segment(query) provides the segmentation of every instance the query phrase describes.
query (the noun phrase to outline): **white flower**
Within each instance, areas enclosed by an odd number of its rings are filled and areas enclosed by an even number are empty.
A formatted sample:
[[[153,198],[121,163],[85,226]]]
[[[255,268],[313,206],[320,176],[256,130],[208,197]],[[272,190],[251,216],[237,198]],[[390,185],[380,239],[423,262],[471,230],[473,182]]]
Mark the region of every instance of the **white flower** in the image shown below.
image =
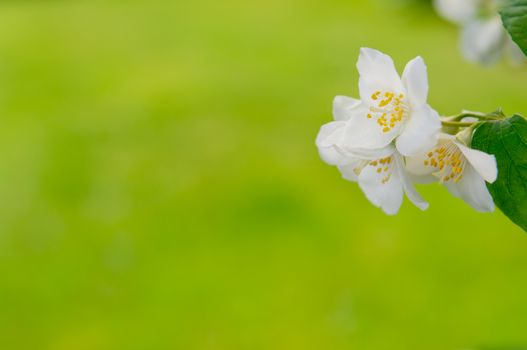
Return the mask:
[[[397,152],[394,146],[390,144],[383,148],[373,151],[368,149],[352,148],[348,146],[348,136],[347,132],[348,125],[353,119],[362,117],[361,113],[354,113],[362,108],[360,101],[344,97],[336,97],[334,101],[334,116],[336,121],[327,124],[322,127],[317,137],[316,143],[322,159],[331,165],[337,165],[344,178],[350,181],[357,182],[366,196],[375,206],[380,207],[387,215],[395,215],[403,202],[404,192],[412,202],[424,211],[429,205],[418,194],[406,175],[402,156]]]
[[[482,5],[483,1],[481,0],[434,0],[434,4],[437,11],[442,17],[454,23],[461,24],[476,17],[478,14],[478,7]]]
[[[512,64],[520,64],[525,62],[525,56],[517,44],[514,43],[503,26],[500,16],[498,12],[499,6],[502,1],[498,0],[434,0],[434,2],[437,12],[446,19],[463,27],[461,37],[461,49],[464,56],[469,61],[488,65],[497,62],[506,52]]]
[[[411,173],[420,176],[423,182],[430,182],[430,175],[447,187],[450,193],[464,201],[478,211],[485,212],[493,212],[494,204],[485,182],[493,183],[497,177],[497,166],[495,156],[468,147],[463,144],[454,135],[441,134],[437,146],[422,156],[406,158],[407,170]]]
[[[395,141],[395,146],[398,152],[406,156],[416,155],[430,148],[436,143],[437,135],[441,126],[439,115],[427,104],[428,88],[427,70],[422,58],[418,57],[408,63],[401,78],[399,76],[390,57],[376,50],[362,47],[357,65],[360,76],[359,82],[360,100],[341,97],[336,100],[336,104],[343,104],[335,116],[337,120],[347,120],[343,145],[349,149],[366,150],[373,154],[377,150],[383,150]]]

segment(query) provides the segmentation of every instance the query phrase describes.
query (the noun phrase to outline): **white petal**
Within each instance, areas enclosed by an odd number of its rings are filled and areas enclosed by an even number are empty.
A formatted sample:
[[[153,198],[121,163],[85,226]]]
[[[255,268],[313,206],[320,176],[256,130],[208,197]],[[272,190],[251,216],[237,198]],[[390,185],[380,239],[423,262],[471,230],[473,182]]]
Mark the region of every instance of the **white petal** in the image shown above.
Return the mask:
[[[443,183],[445,187],[447,187],[448,190],[450,194],[457,198],[461,198],[461,195],[458,189],[458,183],[457,183],[450,181],[446,183]]]
[[[341,165],[346,164],[350,161],[348,157],[340,152],[337,148],[333,146],[334,147],[319,148],[319,154],[322,160],[328,164],[331,165]]]
[[[405,158],[405,168],[407,172],[413,175],[422,176],[426,176],[432,174],[437,170],[433,167],[429,166],[425,166],[425,161],[429,159],[425,153],[423,153],[416,156],[408,157]]]
[[[409,200],[420,209],[425,210],[430,206],[419,194],[407,176],[404,170],[404,166],[402,158],[398,154],[394,155],[394,159],[396,163],[396,170],[398,174],[403,187],[405,193]]]
[[[479,5],[479,0],[434,0],[434,5],[438,13],[444,18],[455,23],[462,23],[473,18],[477,15]]]
[[[403,200],[403,189],[397,173],[393,171],[388,182],[382,183],[382,179],[389,173],[383,172],[381,174],[377,173],[376,168],[371,166],[366,166],[359,175],[359,185],[362,190],[371,203],[380,208],[388,215],[394,215],[398,212]]]
[[[457,184],[451,181],[446,182],[445,184],[451,193],[455,196],[459,197],[476,210],[482,212],[490,212],[494,211],[494,205],[493,200],[486,186],[485,180],[468,164],[463,173],[463,177]]]
[[[364,161],[357,159],[352,162],[348,163],[350,164],[338,166],[338,168],[342,175],[344,179],[349,180],[347,181],[357,182],[358,180],[358,175],[356,170]]]
[[[428,85],[427,68],[422,57],[417,57],[407,64],[403,73],[402,80],[408,95],[408,100],[412,108],[417,108],[425,104],[427,100],[429,87]]]
[[[430,158],[424,153],[419,155],[410,157],[405,157],[404,162],[405,166],[405,170],[411,182],[421,184],[429,184],[438,182],[440,180],[432,174],[437,171],[437,168],[430,166],[425,166],[425,161]]]
[[[437,112],[427,105],[423,105],[422,107],[411,111],[410,118],[405,127],[401,135],[397,138],[396,145],[399,152],[405,156],[412,156],[424,153],[432,148],[437,143],[437,139],[441,124],[439,116]]]
[[[503,27],[499,15],[489,20],[475,20],[467,24],[462,33],[461,44],[463,54],[467,60],[487,65],[494,63],[501,57],[506,40],[506,33]]]
[[[336,121],[325,124],[321,127],[316,139],[316,145],[319,147],[330,147],[337,143],[339,143],[342,139],[343,135],[342,131],[346,128],[346,122]]]
[[[345,121],[351,118],[352,114],[350,113],[361,105],[361,101],[359,100],[344,96],[335,96],[333,103],[333,116],[336,121]]]
[[[441,144],[446,143],[450,141],[455,141],[457,136],[449,134],[442,132],[440,132],[438,136],[439,140],[439,141]],[[477,113],[476,111],[475,113]]]
[[[402,123],[395,125],[395,127],[388,132],[383,132],[383,128],[372,117],[371,119],[367,118],[368,110],[364,109],[358,117],[352,117],[348,122],[345,131],[345,136],[344,147],[352,149],[379,149],[387,147],[401,132],[403,125]]]
[[[435,176],[431,174],[427,175],[416,175],[409,173],[407,175],[409,179],[412,183],[419,184],[427,184],[438,183],[439,179]]]
[[[395,147],[392,143],[387,146],[382,148],[374,149],[366,149],[356,148],[342,147],[340,148],[344,153],[349,154],[355,157],[369,160],[373,160],[387,157],[394,153]]]
[[[497,167],[496,159],[494,155],[491,155],[481,151],[469,148],[457,142],[456,144],[465,157],[472,166],[477,173],[486,181],[492,183],[497,179],[498,172]]]
[[[519,47],[511,38],[508,34],[507,37],[507,42],[506,46],[509,53],[509,60],[511,64],[515,66],[519,66],[524,64],[527,62],[527,58],[523,52]]]
[[[376,91],[387,91],[399,94],[405,92],[400,78],[395,68],[393,61],[391,57],[376,50],[368,48],[361,48],[357,66],[360,75],[359,84],[361,99],[364,103],[370,101],[371,95]]]
[[[342,138],[344,129],[346,124],[345,122],[331,122],[322,126],[317,136],[316,141],[320,156],[327,164],[334,165],[345,164],[349,162],[346,156],[341,152],[340,153],[336,146]]]

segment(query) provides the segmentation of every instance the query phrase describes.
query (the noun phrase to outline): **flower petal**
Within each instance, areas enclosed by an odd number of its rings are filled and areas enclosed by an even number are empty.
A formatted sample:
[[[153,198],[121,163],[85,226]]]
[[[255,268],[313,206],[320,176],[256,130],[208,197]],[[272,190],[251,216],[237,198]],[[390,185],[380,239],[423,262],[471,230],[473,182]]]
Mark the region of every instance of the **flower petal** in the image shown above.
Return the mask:
[[[430,166],[425,166],[425,161],[429,159],[424,153],[420,155],[411,157],[405,157],[405,169],[409,178],[411,182],[419,184],[426,184],[435,183],[439,181],[437,177],[432,174],[437,171],[437,168]]]
[[[377,207],[380,207],[387,215],[394,215],[398,212],[403,200],[403,189],[400,181],[397,172],[392,172],[389,180],[383,183],[383,179],[388,173],[377,173],[376,167],[366,166],[359,175],[359,185],[362,190],[371,203]]]
[[[517,66],[519,66],[525,64],[527,60],[526,56],[516,43],[514,42],[510,36],[511,35],[507,35],[507,50],[509,53],[509,61],[512,65]]]
[[[405,193],[409,200],[420,209],[424,210],[428,209],[429,205],[419,194],[404,171],[404,167],[403,160],[399,154],[395,154],[394,159],[396,163],[396,169],[399,178],[401,182]]]
[[[343,178],[349,181],[356,182],[358,181],[358,175],[356,169],[360,167],[361,163],[366,162],[361,160],[357,159],[345,165],[338,166],[338,168],[341,173]]]
[[[438,183],[439,179],[435,176],[431,174],[427,175],[416,175],[409,173],[407,175],[409,179],[412,183],[419,184],[427,184]]]
[[[461,46],[463,54],[467,60],[487,65],[495,63],[501,57],[506,40],[506,34],[499,16],[496,16],[489,20],[475,20],[467,24],[467,25],[463,30],[461,40]]]
[[[371,95],[376,91],[388,91],[399,94],[405,92],[400,78],[395,68],[393,61],[390,56],[376,50],[368,48],[361,48],[357,66],[360,75],[359,84],[361,99],[364,103],[370,101]]]
[[[438,13],[444,18],[455,23],[462,23],[467,21],[473,18],[477,15],[479,4],[479,0],[434,0],[434,5]]]
[[[316,141],[320,156],[322,160],[331,165],[345,164],[349,161],[345,155],[341,152],[340,152],[336,146],[342,138],[346,123],[344,122],[331,122],[322,126],[317,136]]]
[[[345,131],[345,136],[344,147],[352,149],[356,148],[361,149],[380,149],[386,147],[400,134],[403,124],[399,123],[392,129],[388,132],[384,132],[382,127],[372,118],[372,119],[367,118],[368,111],[364,109],[360,116],[352,117],[348,122]]]
[[[345,164],[349,162],[348,157],[340,152],[339,151],[334,145],[333,147],[319,148],[319,154],[322,160],[328,164],[331,165],[340,165]]]
[[[426,176],[433,173],[438,170],[431,166],[425,166],[425,162],[429,159],[425,153],[423,153],[416,156],[408,157],[405,158],[405,168],[407,172],[413,175],[422,176]]]
[[[461,198],[461,195],[458,188],[459,187],[457,183],[451,182],[450,181],[442,184],[448,189],[448,190],[450,194],[457,198]]]
[[[387,157],[394,153],[396,147],[392,144],[390,144],[385,147],[376,149],[365,149],[359,148],[339,147],[344,153],[349,154],[356,157],[369,160],[373,160]]]
[[[397,138],[396,145],[397,148],[400,153],[405,156],[413,156],[424,153],[436,145],[439,131],[441,127],[441,123],[438,113],[429,106],[424,104],[423,106],[411,111],[410,119],[407,123],[401,135]]]
[[[318,147],[330,147],[337,143],[341,142],[343,135],[342,131],[346,128],[346,122],[339,121],[335,121],[323,125],[320,129],[315,142]]]
[[[402,81],[406,89],[408,96],[408,100],[412,108],[416,108],[420,107],[426,103],[428,95],[428,89],[429,89],[427,73],[427,68],[422,57],[417,57],[409,62],[406,66],[402,76]]]
[[[449,181],[445,183],[451,194],[457,197],[459,197],[476,210],[482,212],[490,212],[494,211],[494,205],[493,200],[486,186],[485,180],[468,164],[463,173],[463,178],[456,184],[455,182]]]
[[[484,152],[467,147],[462,144],[455,142],[458,147],[468,161],[477,173],[486,181],[492,184],[497,178],[498,173],[496,159],[494,155],[488,154]]]
[[[359,100],[344,96],[335,96],[333,103],[333,116],[336,121],[345,121],[351,118],[352,114],[350,113],[361,105],[361,101]]]

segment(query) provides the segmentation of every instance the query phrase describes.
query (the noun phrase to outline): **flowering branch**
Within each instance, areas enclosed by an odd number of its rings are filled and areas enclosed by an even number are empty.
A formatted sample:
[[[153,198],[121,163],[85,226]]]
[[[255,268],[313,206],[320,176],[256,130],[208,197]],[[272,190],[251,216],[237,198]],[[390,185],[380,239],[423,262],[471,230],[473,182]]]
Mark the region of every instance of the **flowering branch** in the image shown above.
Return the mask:
[[[333,107],[334,121],[322,126],[316,141],[322,159],[331,165],[336,165],[346,180],[357,182],[369,201],[389,215],[394,215],[399,211],[404,195],[421,210],[428,209],[428,203],[418,194],[412,182],[425,183],[436,182],[443,185],[452,193],[480,212],[493,212],[496,203],[512,220],[527,230],[527,184],[515,179],[527,178],[527,141],[527,120],[519,116],[507,117],[500,108],[492,113],[465,111],[458,115],[442,117],[427,103],[428,83],[425,64],[422,58],[418,57],[408,63],[403,73],[400,77],[390,57],[376,50],[363,48],[358,59],[360,100],[338,95],[334,100]]]

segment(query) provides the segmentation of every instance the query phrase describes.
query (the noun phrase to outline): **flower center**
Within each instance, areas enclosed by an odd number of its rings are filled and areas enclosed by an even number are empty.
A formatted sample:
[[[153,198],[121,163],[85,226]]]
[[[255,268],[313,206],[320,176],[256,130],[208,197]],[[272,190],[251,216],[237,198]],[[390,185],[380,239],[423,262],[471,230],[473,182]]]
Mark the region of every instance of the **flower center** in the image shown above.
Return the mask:
[[[463,172],[466,162],[465,158],[457,146],[452,142],[448,143],[440,146],[431,151],[427,155],[428,159],[424,161],[424,165],[440,169],[439,171],[433,174],[439,178],[441,182],[445,182],[452,181],[456,183],[461,180],[463,176]]]
[[[410,110],[404,101],[404,94],[396,94],[392,92],[388,92],[376,91],[371,97],[373,104],[369,109],[370,113],[366,114],[368,119],[375,119],[377,123],[384,133],[391,131],[397,124],[401,123]]]
[[[391,156],[389,157],[368,162],[368,166],[376,167],[376,172],[383,175],[383,176],[380,183],[385,184],[390,180],[391,176],[392,157]]]

